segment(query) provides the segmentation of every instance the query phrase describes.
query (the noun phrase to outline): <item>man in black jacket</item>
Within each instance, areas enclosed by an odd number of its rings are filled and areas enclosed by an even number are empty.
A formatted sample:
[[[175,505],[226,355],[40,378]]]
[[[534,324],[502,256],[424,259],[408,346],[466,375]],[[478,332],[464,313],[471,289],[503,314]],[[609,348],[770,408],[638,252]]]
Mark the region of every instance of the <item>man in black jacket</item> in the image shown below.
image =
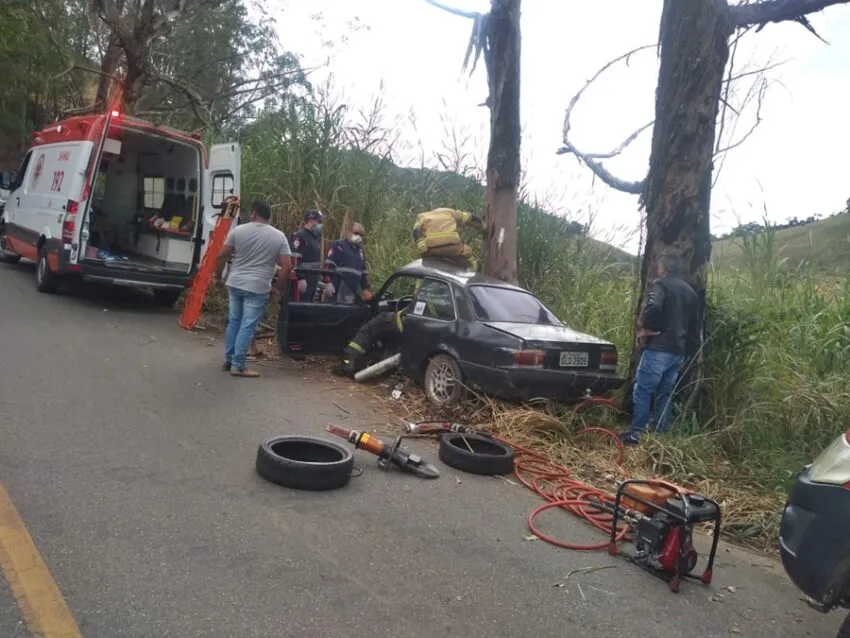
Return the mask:
[[[638,334],[638,342],[645,345],[638,365],[633,392],[633,417],[630,431],[620,434],[620,440],[626,444],[637,444],[650,422],[653,399],[655,404],[654,431],[664,433],[669,427],[672,417],[672,397],[677,379],[687,356],[693,354],[693,345],[698,335],[698,302],[696,293],[682,277],[682,265],[679,257],[667,252],[661,258],[659,268],[659,279],[653,280]]]

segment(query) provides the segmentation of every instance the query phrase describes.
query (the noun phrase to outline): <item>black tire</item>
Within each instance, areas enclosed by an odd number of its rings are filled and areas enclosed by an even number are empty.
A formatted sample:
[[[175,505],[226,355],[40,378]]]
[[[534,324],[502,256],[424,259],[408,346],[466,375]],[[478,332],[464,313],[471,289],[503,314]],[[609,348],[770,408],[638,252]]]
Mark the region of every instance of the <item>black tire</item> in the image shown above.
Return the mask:
[[[154,299],[157,305],[168,307],[173,307],[180,297],[183,291],[178,289],[154,289],[153,292]]]
[[[466,389],[463,384],[462,373],[456,359],[443,353],[432,358],[429,362],[424,374],[424,384],[426,395],[431,402],[438,407],[445,408],[454,406],[461,402],[467,395]]]
[[[850,613],[845,619],[840,628],[838,633],[837,638],[850,638]]]
[[[50,270],[49,263],[47,257],[47,252],[43,246],[39,251],[36,265],[35,282],[35,287],[39,292],[51,294],[57,292],[59,285],[59,277]]]
[[[6,241],[5,223],[0,228],[0,263],[16,264],[23,258],[15,253],[7,252],[6,248],[7,240]]]
[[[498,441],[483,436],[457,433],[448,433],[441,436],[439,447],[439,457],[442,462],[449,466],[459,470],[475,474],[488,475],[505,475],[514,471],[514,450],[509,446]]]
[[[301,436],[281,436],[270,439],[259,446],[256,459],[256,471],[261,477],[275,484],[290,488],[308,490],[328,490],[342,488],[349,483],[354,464],[353,454],[350,450],[336,443],[317,438]]]

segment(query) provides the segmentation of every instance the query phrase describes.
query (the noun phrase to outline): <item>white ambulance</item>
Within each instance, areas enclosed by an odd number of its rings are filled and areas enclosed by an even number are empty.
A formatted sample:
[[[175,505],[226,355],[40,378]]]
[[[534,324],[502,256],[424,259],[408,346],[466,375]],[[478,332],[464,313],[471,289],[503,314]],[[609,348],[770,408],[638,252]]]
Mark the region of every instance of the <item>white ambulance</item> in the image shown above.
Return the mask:
[[[40,292],[55,292],[63,277],[75,275],[90,281],[151,288],[159,300],[172,304],[193,278],[226,197],[239,195],[241,150],[237,143],[213,145],[208,152],[198,137],[111,112],[103,115],[81,116],[58,122],[34,134],[32,145],[15,174],[4,173],[0,179],[8,192],[0,224],[0,260],[13,263],[23,258],[36,262],[35,285]]]

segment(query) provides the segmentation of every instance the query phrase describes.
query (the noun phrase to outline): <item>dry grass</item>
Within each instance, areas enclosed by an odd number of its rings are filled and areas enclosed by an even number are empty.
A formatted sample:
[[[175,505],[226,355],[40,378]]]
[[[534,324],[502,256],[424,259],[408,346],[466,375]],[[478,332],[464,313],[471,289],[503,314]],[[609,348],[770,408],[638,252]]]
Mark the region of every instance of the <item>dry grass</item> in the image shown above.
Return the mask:
[[[543,401],[528,405],[518,405],[477,396],[453,412],[435,410],[421,390],[409,383],[401,400],[391,399],[388,388],[394,385],[395,381],[368,386],[374,398],[398,423],[376,431],[383,434],[399,434],[405,422],[435,419],[446,419],[486,430],[519,445],[536,451],[564,465],[574,477],[595,487],[613,492],[624,478],[663,478],[702,493],[720,503],[723,519],[723,536],[734,543],[766,553],[774,553],[779,521],[785,497],[783,493],[771,492],[732,474],[730,461],[721,458],[700,458],[702,435],[672,439],[648,436],[640,446],[625,449],[623,467],[618,464],[618,450],[608,437],[592,434],[577,434],[586,427],[602,427],[616,432],[624,428],[610,409],[599,406],[575,414],[569,407]]]

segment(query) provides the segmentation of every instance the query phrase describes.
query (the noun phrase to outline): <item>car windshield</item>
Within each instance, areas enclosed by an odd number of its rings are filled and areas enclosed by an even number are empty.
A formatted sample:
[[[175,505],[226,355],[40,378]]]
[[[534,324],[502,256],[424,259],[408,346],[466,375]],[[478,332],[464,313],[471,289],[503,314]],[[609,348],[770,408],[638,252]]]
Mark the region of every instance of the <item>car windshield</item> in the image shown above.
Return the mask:
[[[479,320],[495,322],[508,322],[543,325],[561,325],[561,323],[538,299],[528,292],[514,289],[482,285],[473,285],[468,288],[475,312]]]

